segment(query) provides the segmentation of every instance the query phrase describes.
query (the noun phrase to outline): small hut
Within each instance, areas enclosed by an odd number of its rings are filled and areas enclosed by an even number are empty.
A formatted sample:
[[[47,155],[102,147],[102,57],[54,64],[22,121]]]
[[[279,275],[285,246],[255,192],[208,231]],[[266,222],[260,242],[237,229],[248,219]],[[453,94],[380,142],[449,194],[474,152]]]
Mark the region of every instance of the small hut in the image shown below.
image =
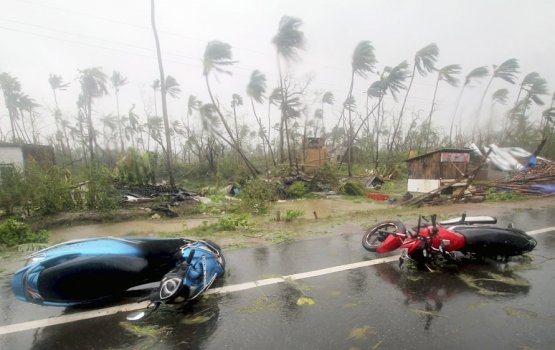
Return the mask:
[[[460,178],[467,172],[470,159],[470,149],[464,149],[444,148],[407,159],[408,178],[407,191],[412,192],[429,192],[436,189],[445,184]]]
[[[304,158],[303,165],[304,171],[310,172],[318,170],[327,160],[328,154],[324,139],[322,138],[307,137],[304,141],[303,150],[304,148],[303,160]]]
[[[32,159],[42,165],[51,165],[55,164],[54,148],[51,146],[24,144],[0,143],[0,168],[8,167],[9,168],[18,168],[21,170],[25,169],[28,161]]]

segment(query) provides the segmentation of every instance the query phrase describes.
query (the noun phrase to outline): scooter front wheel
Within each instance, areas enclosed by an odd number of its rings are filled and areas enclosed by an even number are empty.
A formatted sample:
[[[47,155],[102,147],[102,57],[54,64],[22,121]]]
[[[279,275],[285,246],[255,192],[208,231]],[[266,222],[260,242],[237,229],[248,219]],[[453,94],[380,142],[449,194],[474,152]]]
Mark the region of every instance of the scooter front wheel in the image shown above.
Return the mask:
[[[401,221],[393,220],[381,222],[367,230],[362,239],[362,244],[365,249],[369,251],[374,252],[390,234],[406,234],[406,229],[404,225]]]

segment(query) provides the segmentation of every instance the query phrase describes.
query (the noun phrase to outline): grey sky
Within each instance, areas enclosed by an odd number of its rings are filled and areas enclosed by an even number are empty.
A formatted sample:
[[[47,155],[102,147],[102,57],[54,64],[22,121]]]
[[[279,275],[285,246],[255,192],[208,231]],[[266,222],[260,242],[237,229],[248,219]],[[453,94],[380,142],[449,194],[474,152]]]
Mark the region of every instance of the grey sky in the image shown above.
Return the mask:
[[[463,66],[463,76],[477,66],[498,64],[511,57],[518,58],[521,65],[521,77],[534,70],[547,80],[551,90],[555,83],[555,42],[550,38],[555,29],[555,2],[548,0],[523,1],[505,0],[461,1],[447,0],[313,1],[287,0],[265,1],[203,1],[157,0],[157,18],[166,73],[175,77],[181,85],[183,92],[181,99],[170,101],[170,115],[177,119],[183,115],[188,94],[194,94],[204,101],[208,99],[202,76],[201,58],[207,42],[216,39],[231,43],[236,61],[232,77],[222,76],[219,81],[213,80],[213,87],[221,102],[228,106],[231,93],[243,94],[251,71],[257,68],[267,75],[269,89],[276,86],[277,71],[274,50],[270,40],[276,33],[279,20],[284,14],[301,18],[307,41],[306,51],[301,55],[302,61],[289,69],[296,78],[313,77],[312,90],[335,92],[337,110],[347,94],[352,51],[360,40],[370,40],[375,47],[379,70],[407,59],[411,64],[415,51],[434,41],[440,48],[438,67],[455,63]],[[50,73],[62,75],[66,82],[75,79],[78,69],[100,66],[108,76],[116,69],[129,78],[129,84],[121,89],[121,110],[126,112],[132,103],[136,103],[138,110],[153,109],[151,84],[158,76],[153,38],[150,26],[150,0],[101,0],[89,1],[67,0],[0,0],[0,40],[2,47],[0,58],[0,72],[8,72],[20,80],[24,91],[43,105],[42,115],[51,123],[48,110],[54,104],[47,79]],[[422,117],[429,111],[435,80],[435,73],[425,78],[417,77],[408,102],[408,112],[422,110]],[[458,89],[442,85],[439,90],[435,118],[445,126],[451,117]],[[473,115],[485,86],[484,82],[465,93],[461,106],[463,116]],[[60,93],[59,100],[64,115],[74,114],[79,85],[75,81],[68,91]],[[364,105],[364,92],[375,77],[368,80],[357,79],[356,96],[359,107]],[[99,102],[95,110],[100,114],[114,113],[113,94]],[[508,87],[512,93],[509,103],[514,103],[517,87],[497,81],[490,89],[490,93],[501,87]],[[0,111],[2,125],[8,123],[3,102]],[[331,116],[328,112],[327,124],[332,125]],[[533,110],[537,118],[541,108]],[[551,96],[545,96],[544,101],[548,104]]]

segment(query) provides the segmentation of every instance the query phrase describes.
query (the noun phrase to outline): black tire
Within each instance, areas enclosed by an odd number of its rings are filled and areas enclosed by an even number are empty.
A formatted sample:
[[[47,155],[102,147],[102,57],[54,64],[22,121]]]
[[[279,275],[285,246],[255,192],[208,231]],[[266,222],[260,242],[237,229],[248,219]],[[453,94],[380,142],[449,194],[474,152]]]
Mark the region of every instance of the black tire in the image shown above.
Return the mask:
[[[388,235],[393,234],[399,233],[406,234],[406,229],[404,225],[401,221],[393,220],[381,222],[370,228],[366,232],[363,236],[362,240],[362,244],[365,249],[371,252],[375,252],[378,246],[385,240]]]

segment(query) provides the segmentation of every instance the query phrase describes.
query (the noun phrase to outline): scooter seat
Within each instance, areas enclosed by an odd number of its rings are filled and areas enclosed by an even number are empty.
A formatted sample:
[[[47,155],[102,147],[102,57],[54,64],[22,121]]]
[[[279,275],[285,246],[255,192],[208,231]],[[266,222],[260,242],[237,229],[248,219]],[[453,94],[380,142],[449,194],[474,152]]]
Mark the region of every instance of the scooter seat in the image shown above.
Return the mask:
[[[45,269],[41,272],[38,281],[38,291],[45,300],[65,302],[89,300],[93,301],[104,296],[112,296],[118,292],[123,292],[132,286],[139,284],[145,279],[144,272],[149,265],[147,260],[141,257],[127,256],[80,256]]]

